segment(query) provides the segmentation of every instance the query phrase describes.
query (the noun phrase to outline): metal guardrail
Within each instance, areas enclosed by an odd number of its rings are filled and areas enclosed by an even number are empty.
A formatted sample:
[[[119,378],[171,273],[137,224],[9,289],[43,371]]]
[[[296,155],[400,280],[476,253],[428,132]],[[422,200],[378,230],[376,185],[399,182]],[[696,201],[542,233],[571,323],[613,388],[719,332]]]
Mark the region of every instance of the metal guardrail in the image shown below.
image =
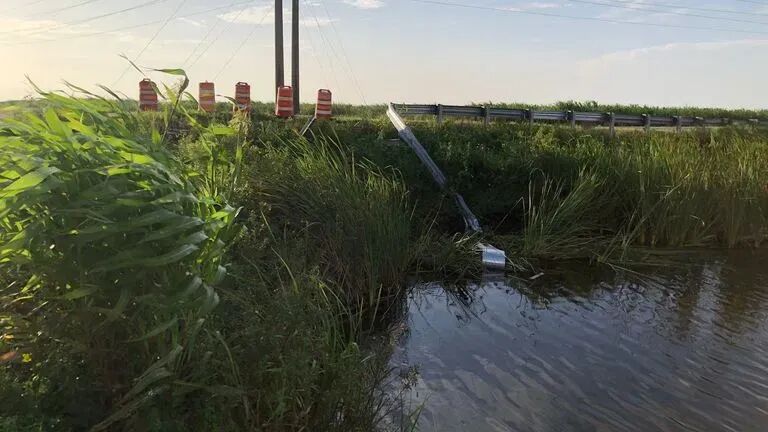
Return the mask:
[[[466,231],[473,233],[478,233],[482,231],[480,223],[460,194],[449,187],[446,177],[398,113],[392,103],[388,105],[387,115],[398,132],[401,139],[410,146],[422,163],[428,170],[439,187],[452,195],[464,220]],[[481,260],[486,269],[503,271],[506,264],[506,256],[505,252],[490,245],[479,242],[476,247],[481,253]],[[431,107],[426,106],[414,106],[423,114],[430,114]],[[456,107],[456,112],[467,112],[460,109],[472,107]]]
[[[610,128],[613,135],[616,126],[644,127],[647,131],[654,127],[672,127],[678,130],[687,127],[723,126],[733,124],[733,120],[726,118],[707,118],[684,116],[661,116],[589,112],[567,111],[539,111],[524,109],[499,108],[490,106],[464,106],[433,104],[392,104],[395,110],[402,115],[421,115],[436,116],[439,123],[443,122],[446,117],[464,117],[481,119],[488,123],[493,120],[499,119],[516,121],[541,122],[567,122],[574,126],[580,124],[606,126]],[[750,120],[750,123],[761,123],[757,120]]]

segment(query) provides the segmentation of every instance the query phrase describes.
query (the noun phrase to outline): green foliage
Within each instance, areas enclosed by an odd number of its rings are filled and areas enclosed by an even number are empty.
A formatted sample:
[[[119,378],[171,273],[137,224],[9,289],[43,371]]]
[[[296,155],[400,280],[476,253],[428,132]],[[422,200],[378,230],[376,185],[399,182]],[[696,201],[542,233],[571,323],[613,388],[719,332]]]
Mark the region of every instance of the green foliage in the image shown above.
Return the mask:
[[[44,92],[39,111],[30,111],[0,124],[0,156],[4,169],[0,178],[0,336],[0,430],[314,430],[367,431],[379,427],[389,401],[380,384],[387,377],[386,344],[357,344],[370,338],[362,329],[386,311],[401,305],[404,276],[412,262],[414,232],[405,188],[396,173],[359,161],[333,141],[322,139],[314,144],[299,140],[285,127],[260,121],[257,110],[251,117],[200,113],[191,95],[182,100],[187,81],[182,71],[167,71],[183,78],[179,87],[165,87],[161,113],[137,113],[135,105],[116,99],[105,99],[71,85],[83,98]],[[226,203],[244,203],[243,231],[234,222],[239,213]],[[261,145],[248,147],[246,143],[257,138]]]
[[[364,161],[356,160],[353,155],[328,138],[321,137],[311,143],[299,138],[282,142],[281,147],[271,146],[253,155],[254,176],[258,177],[251,192],[257,194],[270,208],[269,218],[278,223],[277,231],[283,231],[285,227],[309,239],[308,250],[317,252],[315,258],[321,267],[325,278],[334,282],[345,305],[355,311],[371,311],[374,317],[382,299],[398,296],[411,259],[412,210],[408,202],[405,187],[394,172],[385,172]]]
[[[417,136],[446,174],[454,189],[461,192],[484,225],[509,252],[530,257],[585,257],[603,259],[606,254],[623,253],[629,246],[683,247],[719,246],[738,247],[760,245],[766,234],[766,185],[768,177],[768,136],[758,128],[728,128],[692,130],[679,134],[664,132],[619,131],[618,140],[611,140],[605,131],[542,125],[535,126],[498,123],[489,125],[450,123],[439,125],[429,122],[408,122]],[[396,166],[401,172],[421,219],[432,210],[439,209],[435,221],[443,232],[462,230],[453,206],[442,204],[441,197],[418,160],[407,147],[390,141],[396,135],[388,125],[375,121],[353,125],[334,124],[335,132],[361,155],[382,167]]]
[[[20,278],[0,288],[4,337],[0,345],[1,351],[13,350],[24,355],[24,363],[7,366],[6,372],[29,379],[25,386],[42,410],[57,422],[57,429],[109,429],[113,423],[127,423],[139,428],[153,422],[185,422],[178,409],[202,391],[208,391],[211,366],[198,351],[207,335],[206,317],[219,301],[215,289],[226,274],[224,253],[237,232],[233,224],[236,210],[196,189],[184,169],[164,147],[164,138],[155,128],[147,135],[139,133],[141,117],[106,99],[76,99],[53,93],[42,93],[50,105],[40,117],[29,113],[24,121],[7,120],[0,124],[0,160],[4,169],[0,178],[0,261],[4,271]]]

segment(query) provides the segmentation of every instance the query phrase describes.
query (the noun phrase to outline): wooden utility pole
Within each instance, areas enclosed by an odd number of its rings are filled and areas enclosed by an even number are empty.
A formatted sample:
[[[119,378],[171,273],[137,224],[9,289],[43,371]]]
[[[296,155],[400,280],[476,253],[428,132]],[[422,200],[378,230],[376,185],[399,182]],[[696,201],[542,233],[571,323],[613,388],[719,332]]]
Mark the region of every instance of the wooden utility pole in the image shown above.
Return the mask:
[[[275,87],[276,89],[284,85],[284,45],[283,22],[283,4],[282,0],[275,0],[275,67]]]
[[[293,0],[292,3],[292,79],[293,95],[294,113],[295,115],[299,114],[300,104],[300,85],[299,62],[299,0]]]

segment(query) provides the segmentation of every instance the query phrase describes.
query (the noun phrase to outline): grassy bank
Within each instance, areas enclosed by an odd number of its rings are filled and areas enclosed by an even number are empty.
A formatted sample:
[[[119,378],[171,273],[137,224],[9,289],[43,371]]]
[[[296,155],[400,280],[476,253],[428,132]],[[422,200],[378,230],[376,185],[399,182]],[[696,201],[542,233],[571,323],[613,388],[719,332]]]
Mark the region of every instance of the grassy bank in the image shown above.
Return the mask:
[[[597,257],[626,250],[630,247],[756,247],[761,245],[767,232],[766,184],[768,180],[768,134],[763,130],[751,128],[732,128],[688,131],[681,134],[658,132],[650,133],[623,131],[615,141],[602,132],[543,125],[536,126],[503,124],[479,125],[450,123],[439,125],[427,122],[413,122],[412,129],[448,177],[452,187],[462,193],[489,231],[516,253],[528,257]],[[399,168],[420,208],[431,209],[441,205],[440,195],[408,148],[390,140],[397,136],[385,122],[374,122],[345,127],[338,124],[334,129],[343,142],[353,143],[358,153],[382,166],[395,166]],[[461,224],[452,208],[443,209],[440,221],[447,228],[460,229]]]

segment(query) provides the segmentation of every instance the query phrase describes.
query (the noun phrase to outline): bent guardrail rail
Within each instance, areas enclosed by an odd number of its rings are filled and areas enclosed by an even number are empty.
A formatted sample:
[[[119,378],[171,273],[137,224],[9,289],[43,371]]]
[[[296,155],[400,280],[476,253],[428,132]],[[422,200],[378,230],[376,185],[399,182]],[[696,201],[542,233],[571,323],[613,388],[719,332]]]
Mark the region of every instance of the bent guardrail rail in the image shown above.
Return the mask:
[[[412,131],[405,123],[392,104],[388,105],[387,115],[397,130],[400,137],[403,141],[407,143],[430,173],[435,181],[441,189],[452,195],[461,214],[464,220],[466,230],[475,233],[482,232],[481,225],[476,217],[469,208],[462,196],[448,187],[446,177],[415,136]],[[497,270],[504,270],[506,263],[506,257],[504,252],[490,245],[479,243],[477,246],[482,254],[482,262],[487,268]]]

